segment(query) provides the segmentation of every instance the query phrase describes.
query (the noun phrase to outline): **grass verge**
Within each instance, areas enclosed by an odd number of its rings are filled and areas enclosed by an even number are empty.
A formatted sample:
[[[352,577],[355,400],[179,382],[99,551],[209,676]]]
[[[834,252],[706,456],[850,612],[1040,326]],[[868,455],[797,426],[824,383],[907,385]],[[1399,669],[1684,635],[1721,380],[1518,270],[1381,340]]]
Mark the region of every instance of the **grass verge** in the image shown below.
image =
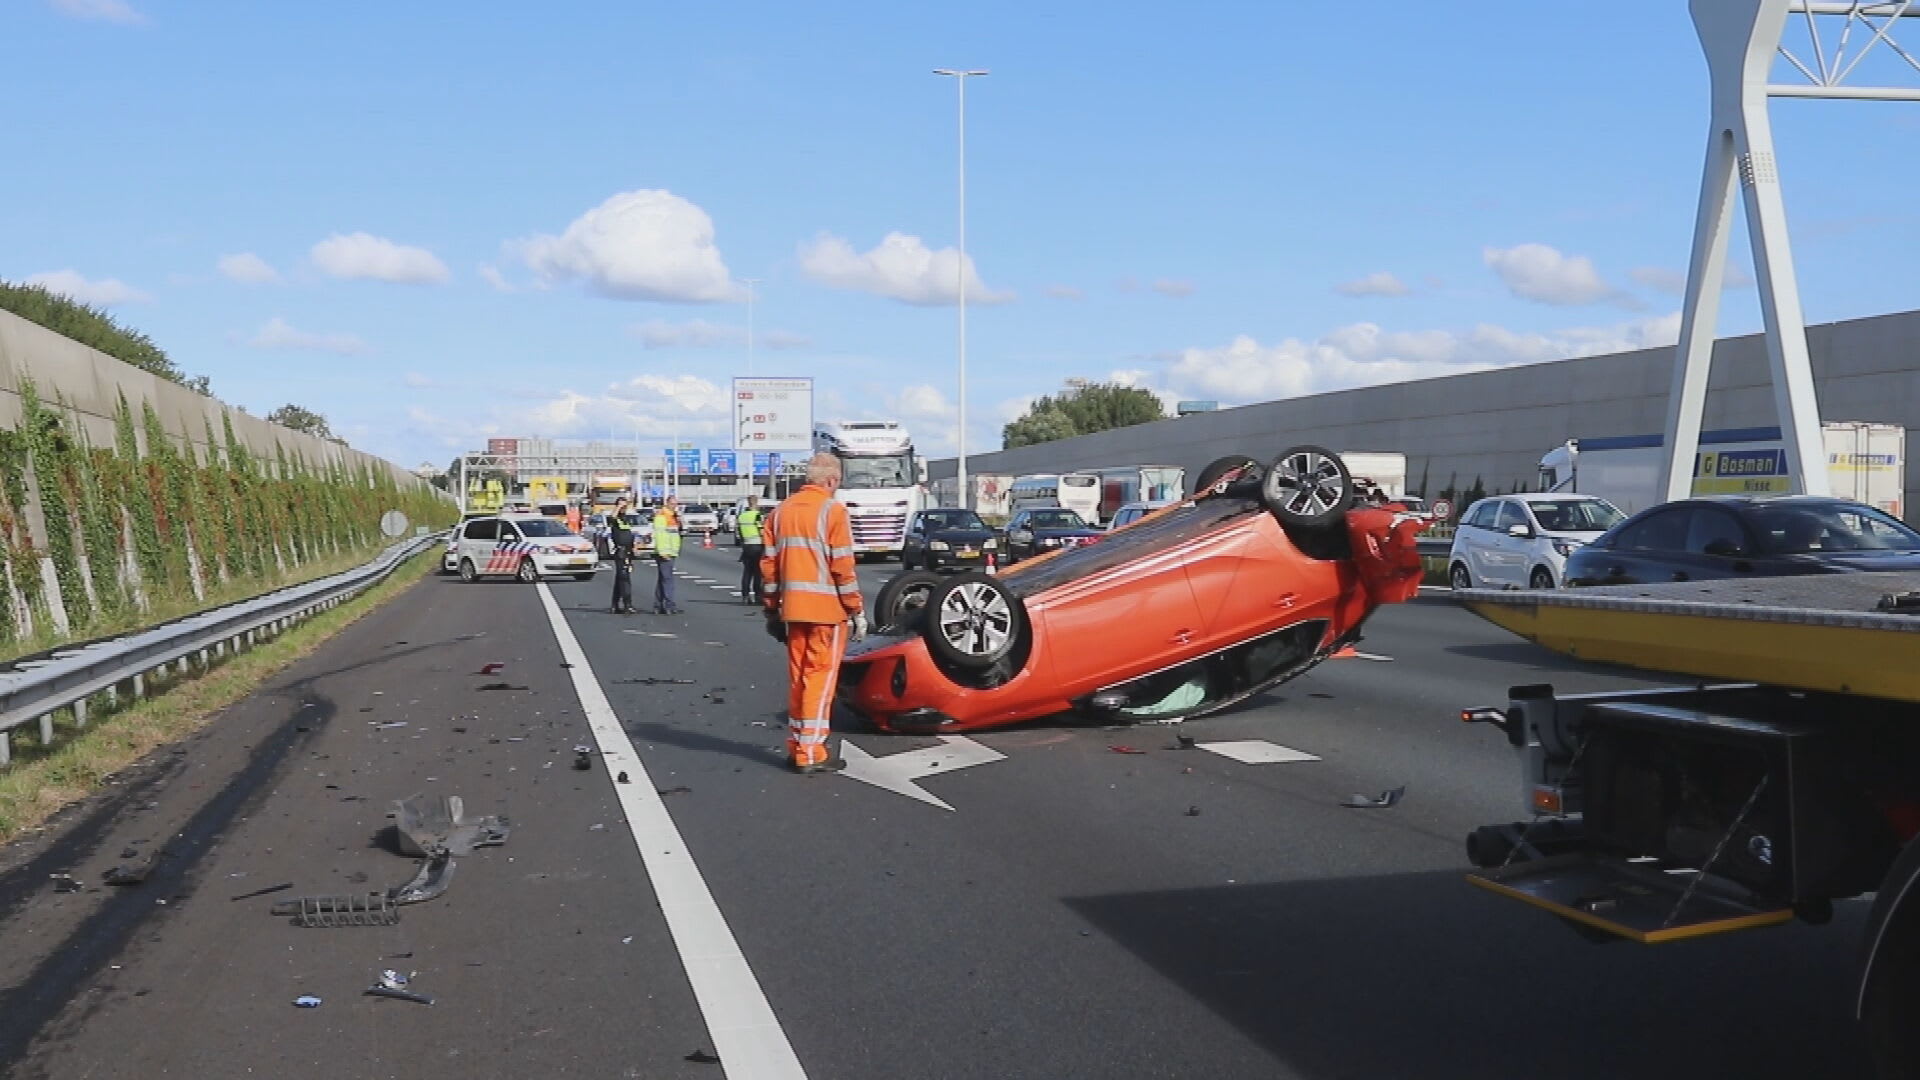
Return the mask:
[[[278,671],[309,654],[336,633],[437,569],[441,553],[437,545],[401,564],[386,581],[346,603],[322,613],[245,652],[232,654],[209,670],[152,682],[152,695],[115,711],[104,708],[105,698],[95,698],[87,727],[75,727],[69,712],[62,710],[52,746],[41,746],[31,726],[15,730],[13,763],[0,771],[0,844],[6,843],[99,788],[105,780],[155,749],[197,731],[212,715],[247,696]]]

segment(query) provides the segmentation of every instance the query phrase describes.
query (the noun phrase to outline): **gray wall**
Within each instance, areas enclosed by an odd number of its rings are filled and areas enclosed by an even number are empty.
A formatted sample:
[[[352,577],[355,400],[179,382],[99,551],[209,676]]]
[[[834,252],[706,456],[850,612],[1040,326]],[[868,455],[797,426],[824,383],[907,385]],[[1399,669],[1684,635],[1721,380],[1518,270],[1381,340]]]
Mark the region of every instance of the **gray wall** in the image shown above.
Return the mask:
[[[1265,457],[1291,443],[1311,442],[1346,451],[1401,451],[1408,457],[1408,483],[1416,487],[1426,471],[1431,497],[1454,476],[1462,489],[1481,477],[1489,490],[1533,483],[1541,453],[1571,437],[1653,434],[1663,431],[1675,350],[1667,347],[1322,394],[1239,407],[1022,448],[968,456],[970,472],[1019,474],[1134,464],[1182,465],[1192,474],[1215,458],[1238,452]],[[1897,423],[1920,432],[1920,310],[1807,328],[1823,419]],[[1777,425],[1762,336],[1756,335],[1717,342],[1705,420],[1707,429]],[[1911,520],[1920,483],[1920,457],[1909,447],[1903,506]],[[954,458],[930,462],[933,479],[955,475]]]
[[[222,415],[230,412],[237,439],[272,463],[278,445],[301,453],[309,463],[340,462],[353,466],[368,463],[391,472],[403,490],[425,483],[404,467],[323,439],[300,433],[233,410],[219,401],[150,374],[5,311],[0,311],[0,428],[19,428],[23,413],[20,388],[30,378],[42,402],[52,407],[62,403],[72,409],[90,445],[109,449],[115,444],[115,416],[120,394],[125,394],[139,430],[142,400],[151,402],[170,435],[190,437],[201,460],[206,460],[205,430],[209,421],[216,438],[223,437]],[[29,510],[28,523],[37,546],[46,542],[37,507]],[[145,452],[145,433],[138,434]]]

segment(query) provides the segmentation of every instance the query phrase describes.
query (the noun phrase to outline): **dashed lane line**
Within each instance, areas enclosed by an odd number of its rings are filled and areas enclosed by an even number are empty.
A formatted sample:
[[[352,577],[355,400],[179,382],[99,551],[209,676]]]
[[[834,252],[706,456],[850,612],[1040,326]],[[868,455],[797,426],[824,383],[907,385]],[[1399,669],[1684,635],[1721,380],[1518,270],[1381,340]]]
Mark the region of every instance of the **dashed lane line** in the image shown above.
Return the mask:
[[[547,585],[538,590],[603,760],[605,777],[628,771],[632,782],[613,785],[705,1022],[728,1080],[805,1080],[805,1072],[693,858]]]

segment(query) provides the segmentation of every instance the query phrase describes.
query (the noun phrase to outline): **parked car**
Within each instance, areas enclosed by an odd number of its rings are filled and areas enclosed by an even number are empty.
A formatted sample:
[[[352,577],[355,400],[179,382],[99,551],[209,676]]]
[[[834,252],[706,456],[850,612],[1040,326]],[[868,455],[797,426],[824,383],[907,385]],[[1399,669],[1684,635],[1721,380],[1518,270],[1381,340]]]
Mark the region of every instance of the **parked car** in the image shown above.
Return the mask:
[[[903,570],[912,570],[917,566],[928,571],[986,567],[997,553],[998,541],[995,531],[974,511],[963,509],[934,509],[916,512],[910,519],[902,553]]]
[[[1463,514],[1449,550],[1449,583],[1456,589],[1479,587],[1551,589],[1565,583],[1567,558],[1625,517],[1611,504],[1594,496],[1518,493],[1477,500]]]
[[[1422,571],[1415,538],[1424,522],[1391,506],[1352,508],[1353,482],[1336,455],[1316,447],[1296,447],[1264,469],[1246,458],[1224,459],[1202,472],[1196,498],[1138,522],[1100,543],[1054,549],[996,576],[970,570],[944,576],[909,570],[888,581],[872,605],[878,630],[848,648],[839,685],[841,700],[855,713],[885,730],[944,733],[997,726],[1074,709],[1114,719],[1182,720],[1208,714],[1297,676],[1358,638],[1363,619],[1377,606],[1414,597]]]
[[[1566,570],[1569,585],[1612,585],[1727,578],[1920,569],[1920,534],[1884,511],[1852,500],[1801,496],[1719,496],[1683,500],[1652,507],[1624,521],[1570,558]]]
[[[1171,500],[1159,500],[1127,503],[1117,509],[1107,526],[1107,531],[1111,532],[1129,525],[1154,511],[1172,504]]]
[[[1105,533],[1091,526],[1072,509],[1040,507],[1018,510],[1010,520],[1005,533],[1006,541],[1005,561],[1010,564],[1026,558],[1097,542]]]
[[[590,580],[599,566],[592,543],[567,529],[564,525],[540,514],[505,514],[468,521],[463,527],[457,547],[458,571],[463,581],[472,582],[488,576],[510,576],[528,584],[539,580],[542,576],[568,574],[579,580]]]
[[[679,513],[683,535],[696,536],[719,531],[720,525],[718,513],[709,505],[698,503],[689,503],[681,505]]]

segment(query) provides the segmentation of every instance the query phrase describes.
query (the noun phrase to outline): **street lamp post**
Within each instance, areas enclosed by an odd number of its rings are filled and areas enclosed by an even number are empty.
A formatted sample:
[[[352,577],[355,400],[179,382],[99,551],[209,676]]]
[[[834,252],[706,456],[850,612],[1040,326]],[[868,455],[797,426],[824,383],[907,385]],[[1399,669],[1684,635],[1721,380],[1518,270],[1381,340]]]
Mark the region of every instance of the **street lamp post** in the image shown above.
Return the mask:
[[[966,448],[967,402],[966,371],[966,290],[967,268],[965,225],[966,218],[965,115],[965,86],[968,78],[990,74],[987,70],[935,69],[934,74],[954,78],[958,89],[958,243],[957,278],[958,321],[958,396],[957,469],[958,505],[966,507],[968,478]]]
[[[747,372],[750,376],[754,374],[755,342],[755,327],[754,320],[756,293],[755,287],[765,279],[741,279],[747,287],[747,349],[748,353]]]

